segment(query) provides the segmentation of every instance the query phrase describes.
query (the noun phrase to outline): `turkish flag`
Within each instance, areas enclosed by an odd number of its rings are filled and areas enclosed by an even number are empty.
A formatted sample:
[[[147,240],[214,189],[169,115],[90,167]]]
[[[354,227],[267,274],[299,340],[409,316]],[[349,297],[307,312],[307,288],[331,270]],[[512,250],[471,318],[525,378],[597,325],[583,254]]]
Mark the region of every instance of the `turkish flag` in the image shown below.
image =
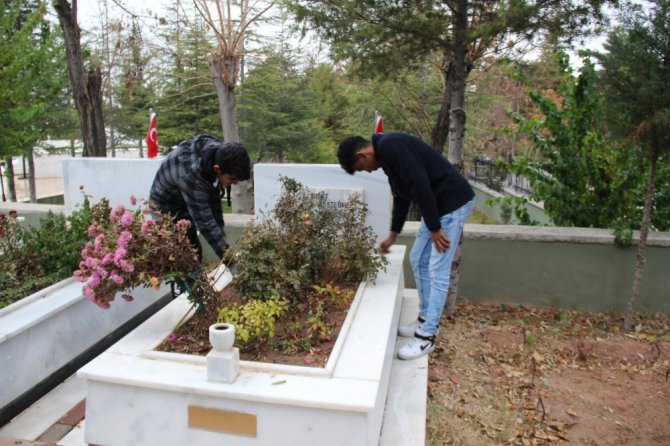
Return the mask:
[[[152,112],[150,119],[150,123],[146,137],[147,149],[147,154],[148,158],[153,158],[157,156],[158,152],[158,146],[156,124],[156,114]]]
[[[373,134],[379,134],[383,133],[382,126],[382,117],[381,115],[377,115]]]

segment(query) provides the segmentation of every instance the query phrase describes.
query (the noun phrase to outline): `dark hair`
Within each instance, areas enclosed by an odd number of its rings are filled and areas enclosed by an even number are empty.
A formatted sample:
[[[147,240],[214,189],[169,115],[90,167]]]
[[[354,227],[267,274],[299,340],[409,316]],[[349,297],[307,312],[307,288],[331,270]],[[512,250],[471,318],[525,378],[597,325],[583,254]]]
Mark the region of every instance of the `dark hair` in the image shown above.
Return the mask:
[[[345,171],[351,175],[354,175],[354,165],[356,161],[356,153],[371,143],[367,140],[359,136],[351,136],[342,140],[339,145],[337,155],[340,165]]]
[[[250,178],[251,165],[250,158],[246,149],[240,143],[231,143],[227,142],[220,145],[214,157],[214,164],[218,165],[221,173],[233,175],[240,181],[244,181]]]

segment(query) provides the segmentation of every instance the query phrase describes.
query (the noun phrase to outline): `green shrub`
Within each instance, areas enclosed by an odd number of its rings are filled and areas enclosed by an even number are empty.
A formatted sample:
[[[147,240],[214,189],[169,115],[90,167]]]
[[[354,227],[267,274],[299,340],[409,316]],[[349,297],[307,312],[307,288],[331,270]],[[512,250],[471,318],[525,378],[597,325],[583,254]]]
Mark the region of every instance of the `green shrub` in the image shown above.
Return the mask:
[[[283,351],[309,350],[315,340],[330,338],[332,331],[326,316],[329,311],[345,311],[354,293],[335,284],[356,284],[361,281],[375,278],[379,270],[386,267],[388,261],[374,250],[374,232],[364,223],[368,207],[356,196],[343,203],[329,202],[325,193],[311,191],[293,179],[281,177],[282,193],[270,216],[262,221],[248,225],[236,245],[237,272],[232,284],[247,303],[219,309],[219,321],[231,323],[236,326],[236,338],[239,345],[254,348],[267,343],[274,337],[274,323],[286,310],[290,320],[282,323],[290,338],[280,340],[276,345]],[[295,319],[299,313],[307,316],[301,320]]]
[[[246,228],[237,244],[238,272],[234,280],[234,285],[246,299],[265,299],[269,289],[277,290],[282,297],[297,301],[304,289],[320,283],[358,282],[374,278],[379,270],[386,267],[387,260],[377,255],[374,248],[374,234],[371,228],[365,225],[366,204],[355,196],[343,203],[329,202],[324,192],[314,193],[293,179],[281,177],[282,193],[270,217],[259,223],[252,223]]]
[[[15,217],[0,218],[0,308],[4,307],[56,282],[72,276],[80,261],[80,252],[88,237],[87,231],[91,221],[91,211],[88,199],[86,195],[82,207],[74,210],[68,217],[50,212],[41,220],[39,226],[23,229]]]
[[[235,334],[236,344],[251,349],[258,349],[274,337],[275,329],[275,319],[283,315],[288,305],[288,301],[276,298],[263,301],[259,300],[252,300],[242,305],[238,304],[223,308],[219,310],[218,318],[218,322],[226,322],[235,325]]]

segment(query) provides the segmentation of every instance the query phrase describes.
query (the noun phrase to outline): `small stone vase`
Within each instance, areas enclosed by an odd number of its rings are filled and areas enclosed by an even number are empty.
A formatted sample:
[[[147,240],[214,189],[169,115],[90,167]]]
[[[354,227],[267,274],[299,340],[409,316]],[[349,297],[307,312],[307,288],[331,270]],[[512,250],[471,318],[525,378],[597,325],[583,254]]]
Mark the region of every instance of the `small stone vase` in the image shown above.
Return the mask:
[[[215,351],[222,352],[231,350],[235,340],[235,332],[234,325],[227,323],[216,323],[209,326],[209,341]]]

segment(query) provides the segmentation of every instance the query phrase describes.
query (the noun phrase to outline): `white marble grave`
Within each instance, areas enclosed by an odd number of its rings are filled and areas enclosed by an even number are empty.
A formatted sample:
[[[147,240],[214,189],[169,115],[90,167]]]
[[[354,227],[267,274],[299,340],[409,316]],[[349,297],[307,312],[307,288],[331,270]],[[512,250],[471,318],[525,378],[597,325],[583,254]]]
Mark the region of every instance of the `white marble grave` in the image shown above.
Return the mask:
[[[337,342],[335,357],[324,369],[296,366],[266,364],[241,361],[239,377],[231,384],[208,381],[206,358],[153,351],[191,306],[182,295],[81,370],[78,375],[87,380],[85,441],[90,444],[119,445],[181,445],[188,444],[273,445],[277,444],[339,446],[378,445],[386,399],[404,286],[402,264],[405,246],[394,246],[388,257],[390,263],[387,271],[380,274],[374,283],[366,283],[360,289]]]

